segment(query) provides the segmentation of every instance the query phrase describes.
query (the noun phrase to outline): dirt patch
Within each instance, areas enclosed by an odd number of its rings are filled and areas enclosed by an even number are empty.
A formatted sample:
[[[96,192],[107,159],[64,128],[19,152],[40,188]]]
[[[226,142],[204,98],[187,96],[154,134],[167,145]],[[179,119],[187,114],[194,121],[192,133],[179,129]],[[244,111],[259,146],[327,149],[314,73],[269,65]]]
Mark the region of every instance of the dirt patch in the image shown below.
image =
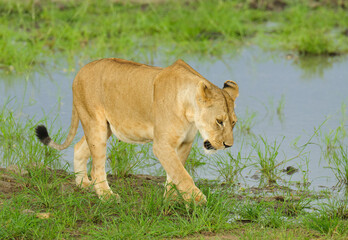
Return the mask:
[[[7,199],[11,198],[15,194],[22,191],[27,188],[36,187],[31,185],[29,180],[32,176],[32,171],[21,171],[21,173],[10,168],[11,169],[0,168],[0,198]],[[163,176],[153,176],[141,174],[136,175],[128,174],[125,178],[121,178],[114,175],[108,175],[108,181],[113,189],[117,190],[118,189],[126,186],[138,192],[142,195],[145,187],[151,185],[164,190],[164,186],[166,178]],[[244,189],[244,191],[232,191],[229,193],[231,198],[243,200],[248,196],[256,201],[264,201],[285,202],[284,197],[272,194],[274,196],[259,196],[259,193],[266,193],[264,192],[272,193],[281,190],[291,191],[294,195],[299,194],[295,191],[292,191],[289,188],[283,189],[280,186],[276,187],[266,187],[260,188],[252,187]],[[74,175],[63,170],[53,170],[49,168],[43,168],[40,172],[40,174],[46,174],[48,178],[53,181],[58,178],[62,180],[59,189],[64,193],[77,191],[81,190],[75,186]],[[204,185],[212,189],[229,190],[232,186],[214,182],[216,181],[209,182],[201,181],[196,182],[201,186]],[[293,200],[298,200],[294,198]]]
[[[252,0],[250,1],[249,2],[249,8],[254,9],[259,9],[273,11],[279,11],[284,10],[284,8],[288,5],[285,1],[281,0],[266,0],[268,1],[260,0]]]
[[[344,35],[348,37],[348,28],[346,29],[341,33]]]
[[[241,239],[240,235],[232,233],[232,232],[219,233],[206,232],[202,232],[182,238],[172,238],[176,240],[182,239],[185,240],[199,240],[203,239],[208,240],[234,240]]]
[[[144,182],[149,182],[159,184],[164,184],[164,183],[166,179],[164,176],[154,176],[143,174],[139,174],[135,175],[133,174],[129,174],[125,177],[128,178],[134,179],[138,180],[136,182],[139,186],[143,186]],[[108,175],[108,180],[113,181],[117,181],[119,178],[113,175]]]
[[[26,185],[25,179],[31,177],[30,171],[25,170],[21,173],[17,171],[15,167],[9,168],[0,168],[0,198],[6,199],[10,198],[17,193],[30,186]],[[159,186],[163,186],[165,182],[165,177],[159,176],[153,176],[140,174],[138,175],[129,174],[123,179],[133,180],[128,182],[132,188],[137,189],[141,191],[145,185],[151,184]],[[60,178],[65,180],[61,184],[61,190],[64,192],[69,192],[77,190],[74,180],[74,175],[67,172],[63,170],[53,170],[49,168],[44,168],[41,174],[49,174],[49,178]],[[116,184],[122,180],[116,176],[112,175],[108,175],[108,180],[111,185],[118,185]]]
[[[229,197],[241,201],[249,199],[259,202],[273,202],[278,203],[281,205],[287,203],[295,203],[301,200],[301,196],[303,197],[316,199],[323,198],[325,195],[316,194],[309,192],[297,190],[293,190],[288,187],[280,186],[276,185],[272,186],[258,187],[248,187],[244,188],[238,185],[231,185],[214,181],[196,181],[200,188],[204,186],[217,191],[228,191]],[[8,199],[17,193],[29,188],[37,186],[32,184],[30,180],[34,171],[29,169],[18,172],[14,166],[10,168],[0,168],[0,199]],[[114,175],[108,175],[107,177],[110,185],[116,192],[120,189],[132,189],[139,193],[142,197],[147,186],[151,185],[156,188],[160,189],[164,191],[164,186],[166,179],[164,176],[153,176],[142,174],[135,175],[129,174],[125,177],[118,177]],[[57,179],[61,180],[58,188],[62,193],[66,193],[83,190],[79,188],[75,185],[75,179],[73,174],[63,170],[54,170],[49,168],[45,168],[40,167],[40,174],[45,175],[49,180],[53,182]],[[291,193],[292,197],[285,198],[283,192]]]
[[[24,187],[23,184],[19,183],[16,179],[15,175],[16,174],[11,171],[4,168],[0,168],[0,196],[2,196],[4,198],[9,198],[14,194],[17,192],[21,192]]]
[[[310,0],[309,2],[308,0],[308,4],[311,8],[326,7],[339,8],[346,9],[348,6],[348,2],[343,0]]]

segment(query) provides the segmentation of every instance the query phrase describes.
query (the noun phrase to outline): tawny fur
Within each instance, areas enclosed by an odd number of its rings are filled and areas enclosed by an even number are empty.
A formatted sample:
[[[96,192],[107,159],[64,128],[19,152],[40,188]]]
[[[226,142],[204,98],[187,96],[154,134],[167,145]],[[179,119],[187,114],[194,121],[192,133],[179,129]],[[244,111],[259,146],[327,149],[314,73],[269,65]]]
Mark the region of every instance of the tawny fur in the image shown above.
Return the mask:
[[[167,173],[167,193],[174,184],[186,200],[192,199],[201,203],[206,201],[205,197],[195,185],[192,178],[185,169],[184,165],[192,146],[195,135],[198,129],[209,149],[219,150],[233,145],[233,127],[237,120],[234,110],[234,103],[239,92],[237,83],[227,80],[221,90],[203,77],[182,60],[178,60],[171,66],[164,68],[154,67],[120,59],[110,58],[91,62],[83,67],[76,76],[73,83],[73,110],[71,126],[67,139],[62,145],[53,142],[49,137],[46,129],[42,126],[37,127],[37,134],[41,141],[47,145],[60,150],[70,145],[76,133],[80,121],[84,131],[84,136],[74,147],[74,170],[76,174],[76,183],[84,188],[93,183],[98,196],[109,196],[113,194],[108,184],[105,171],[106,151],[106,142],[113,132],[119,140],[130,143],[144,143],[153,141],[153,152],[159,160]],[[92,182],[87,175],[87,160],[92,156],[92,169],[91,174]]]

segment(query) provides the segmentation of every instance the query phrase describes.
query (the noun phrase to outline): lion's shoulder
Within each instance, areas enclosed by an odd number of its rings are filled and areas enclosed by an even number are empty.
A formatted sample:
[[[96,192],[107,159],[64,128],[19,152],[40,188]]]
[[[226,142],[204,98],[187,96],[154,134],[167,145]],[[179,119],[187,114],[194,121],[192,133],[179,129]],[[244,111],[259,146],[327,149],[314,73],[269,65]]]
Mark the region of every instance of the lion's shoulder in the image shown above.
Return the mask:
[[[200,78],[205,79],[204,77],[191,67],[191,66],[181,59],[179,59],[170,66],[166,68],[169,69],[169,70],[177,72],[184,75],[194,75]]]

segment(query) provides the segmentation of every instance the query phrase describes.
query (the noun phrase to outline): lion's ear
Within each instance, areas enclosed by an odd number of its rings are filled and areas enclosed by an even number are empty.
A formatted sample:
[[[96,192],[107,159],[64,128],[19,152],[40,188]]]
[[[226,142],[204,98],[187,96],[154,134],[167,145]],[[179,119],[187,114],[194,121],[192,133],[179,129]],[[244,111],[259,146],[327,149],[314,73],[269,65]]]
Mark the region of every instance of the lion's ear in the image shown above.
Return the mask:
[[[235,100],[239,95],[239,88],[236,82],[235,82],[231,80],[227,80],[224,84],[223,89],[230,95],[233,100],[234,102]]]
[[[206,103],[205,104],[210,102],[212,97],[212,91],[211,86],[208,82],[202,81],[201,80],[198,84],[197,95],[197,100],[202,103]]]

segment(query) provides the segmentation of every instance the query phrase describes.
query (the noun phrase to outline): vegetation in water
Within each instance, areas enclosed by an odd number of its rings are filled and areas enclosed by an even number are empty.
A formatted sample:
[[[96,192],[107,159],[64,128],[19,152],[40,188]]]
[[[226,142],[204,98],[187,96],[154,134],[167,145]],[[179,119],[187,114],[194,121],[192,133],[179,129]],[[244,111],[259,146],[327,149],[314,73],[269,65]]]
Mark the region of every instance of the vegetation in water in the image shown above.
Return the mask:
[[[273,144],[268,144],[266,139],[262,137],[260,137],[261,143],[258,142],[254,144],[254,148],[257,154],[257,167],[261,173],[261,179],[260,184],[264,184],[271,185],[275,184],[278,178],[278,171],[277,167],[281,164],[277,162],[279,151],[281,144],[282,143],[278,144],[275,140]]]
[[[337,128],[331,129],[327,132],[321,132],[318,134],[320,143],[319,144],[323,152],[322,157],[328,165],[327,167],[332,170],[335,176],[338,181],[338,185],[344,184],[348,187],[348,150],[346,142],[348,137],[347,130],[347,116],[346,105],[342,104],[340,112],[341,116]]]
[[[29,118],[21,121],[19,116],[15,112],[8,109],[5,103],[0,112],[0,152],[0,163],[4,166],[16,165],[23,166],[32,165],[30,166],[43,164],[46,166],[57,168],[62,167],[59,160],[62,155],[62,153],[33,143],[37,142],[33,131],[38,122],[33,118]],[[65,137],[60,130],[56,134],[52,135],[53,140],[60,142]]]
[[[240,179],[242,175],[242,171],[248,167],[249,167],[248,163],[250,159],[250,155],[243,158],[241,155],[241,150],[243,149],[240,149],[240,150],[236,156],[235,156],[230,152],[226,152],[222,154],[216,155],[211,157],[210,164],[210,165],[218,174],[218,175],[224,183],[229,184],[237,184]]]

